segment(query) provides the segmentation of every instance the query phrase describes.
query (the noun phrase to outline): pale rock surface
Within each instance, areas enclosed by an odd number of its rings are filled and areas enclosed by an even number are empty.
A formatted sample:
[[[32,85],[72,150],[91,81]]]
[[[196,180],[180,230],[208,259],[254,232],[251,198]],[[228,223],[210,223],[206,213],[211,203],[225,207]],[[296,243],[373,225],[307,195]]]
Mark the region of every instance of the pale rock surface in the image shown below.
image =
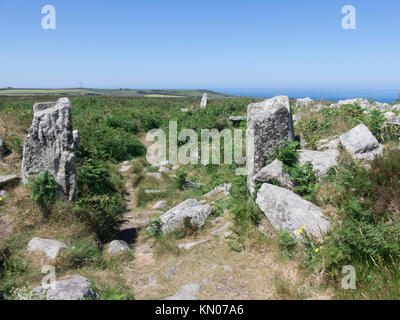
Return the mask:
[[[61,98],[57,102],[37,103],[33,106],[34,112],[33,122],[25,139],[23,151],[22,171],[23,183],[28,184],[30,176],[40,174],[47,171],[54,177],[64,196],[69,200],[75,200],[77,188],[76,165],[74,136],[72,125],[72,106],[68,98]]]
[[[330,223],[326,216],[322,213],[321,209],[312,203],[303,199],[301,196],[289,190],[269,184],[263,184],[260,189],[257,195],[256,202],[267,218],[275,230],[287,230],[293,233],[295,237],[299,238],[297,231],[301,229],[304,226],[308,234],[320,239],[330,229]]]

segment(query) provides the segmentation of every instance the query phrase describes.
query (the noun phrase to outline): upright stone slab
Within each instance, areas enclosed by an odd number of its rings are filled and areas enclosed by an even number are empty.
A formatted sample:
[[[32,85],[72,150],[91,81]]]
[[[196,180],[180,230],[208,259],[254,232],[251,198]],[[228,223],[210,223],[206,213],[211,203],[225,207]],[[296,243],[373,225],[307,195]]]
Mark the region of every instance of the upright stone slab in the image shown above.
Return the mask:
[[[200,104],[200,108],[202,109],[206,108],[208,99],[207,93],[204,93]]]
[[[74,137],[72,125],[72,106],[68,98],[61,98],[57,102],[37,103],[33,106],[34,114],[32,125],[29,130],[29,133],[25,140],[23,151],[22,174],[24,184],[28,183],[30,177],[47,171],[54,177],[62,192],[68,200],[74,200],[76,195],[77,186],[75,148]],[[75,132],[75,140],[77,134]]]
[[[274,153],[277,148],[283,147],[289,142],[294,141],[294,135],[290,104],[287,96],[279,96],[257,103],[253,103],[248,106],[247,115],[247,154],[248,176],[249,191],[254,192],[252,177],[259,172],[262,168],[266,166],[268,161]]]

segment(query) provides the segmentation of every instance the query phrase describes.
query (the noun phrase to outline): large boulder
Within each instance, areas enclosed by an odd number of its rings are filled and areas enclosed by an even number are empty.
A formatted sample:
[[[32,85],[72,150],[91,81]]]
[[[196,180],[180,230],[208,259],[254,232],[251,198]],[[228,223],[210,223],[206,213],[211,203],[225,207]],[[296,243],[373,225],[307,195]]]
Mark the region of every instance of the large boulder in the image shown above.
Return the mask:
[[[284,147],[289,142],[294,141],[294,136],[293,125],[289,100],[287,96],[278,96],[258,103],[253,103],[248,106],[247,115],[247,155],[248,177],[249,188],[252,193],[254,190],[254,186],[252,183],[253,176],[259,172],[268,162],[270,158],[278,148]]]
[[[48,285],[43,285],[35,288],[32,292],[35,295],[41,298],[45,298],[48,300],[77,300],[90,299],[94,300],[98,298],[98,296],[95,290],[89,280],[81,276],[77,275],[73,275],[66,279],[56,281],[52,284]]]
[[[383,147],[377,140],[370,131],[364,124],[360,124],[352,129],[346,133],[340,136],[340,142],[345,150],[351,154],[355,159],[360,160],[373,160],[377,156],[382,156],[383,152]]]
[[[207,204],[203,205],[199,203],[196,199],[188,199],[177,206],[171,209],[166,212],[160,217],[161,223],[161,231],[164,233],[168,233],[180,228],[184,227],[186,221],[187,222],[194,226],[199,227],[203,226],[207,218],[211,213],[211,207]]]
[[[24,184],[28,183],[30,177],[48,171],[55,179],[60,188],[60,190],[68,200],[74,200],[76,196],[77,185],[76,168],[75,147],[73,130],[72,125],[72,106],[68,98],[61,98],[57,102],[37,103],[33,106],[34,112],[34,118],[27,137],[26,136],[23,150],[22,173]],[[78,136],[75,132],[75,140]]]
[[[292,181],[291,183],[289,175],[283,168],[283,163],[277,159],[270,164],[261,169],[253,178],[254,183],[272,183],[275,181],[282,187],[291,189],[294,187]]]
[[[302,166],[308,162],[311,162],[314,170],[317,176],[322,176],[327,174],[330,169],[338,165],[339,152],[335,150],[322,151],[318,151],[308,150],[303,149],[299,151],[299,162]]]
[[[49,239],[45,239],[36,237],[32,239],[31,239],[28,244],[27,250],[31,252],[36,251],[44,253],[47,257],[51,259],[55,259],[58,255],[61,250],[68,247],[65,243],[55,240]]]
[[[330,221],[325,217],[320,208],[310,202],[305,200],[300,196],[289,190],[269,184],[263,184],[260,189],[257,195],[256,202],[265,215],[276,230],[287,230],[291,232],[297,237],[299,237],[298,231],[304,226],[307,233],[319,239],[321,239],[330,227]]]

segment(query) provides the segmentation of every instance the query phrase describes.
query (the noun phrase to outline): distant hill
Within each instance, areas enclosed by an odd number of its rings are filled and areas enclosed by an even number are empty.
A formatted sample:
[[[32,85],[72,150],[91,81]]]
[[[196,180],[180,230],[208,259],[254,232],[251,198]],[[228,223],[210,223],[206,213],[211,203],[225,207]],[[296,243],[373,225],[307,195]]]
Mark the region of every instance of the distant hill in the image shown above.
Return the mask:
[[[53,89],[19,88],[4,88],[0,90],[0,95],[15,96],[29,95],[64,96],[102,96],[106,95],[134,97],[160,97],[183,98],[202,98],[203,93],[207,93],[210,99],[221,98],[227,98],[232,96],[208,90],[178,90],[170,89],[166,90],[160,89],[101,89],[75,88]]]

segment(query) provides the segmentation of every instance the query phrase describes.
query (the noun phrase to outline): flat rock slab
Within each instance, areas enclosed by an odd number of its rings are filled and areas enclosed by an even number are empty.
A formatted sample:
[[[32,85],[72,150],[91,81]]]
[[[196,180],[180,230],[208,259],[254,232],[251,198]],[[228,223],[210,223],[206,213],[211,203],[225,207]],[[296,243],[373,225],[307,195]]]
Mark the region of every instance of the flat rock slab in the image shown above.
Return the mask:
[[[211,232],[210,235],[215,236],[219,235],[220,234],[225,231],[228,227],[230,227],[232,223],[231,222],[227,222],[226,224],[219,228]]]
[[[215,197],[219,198],[216,200],[219,200],[226,197],[230,195],[230,191],[232,187],[232,184],[230,183],[225,183],[216,187],[211,191],[203,195],[202,198],[209,199]]]
[[[31,252],[34,251],[38,251],[43,253],[52,260],[56,258],[61,250],[64,248],[68,248],[68,246],[62,242],[55,240],[50,239],[46,239],[35,237],[29,241],[27,250]]]
[[[15,181],[19,180],[19,176],[17,175],[0,175],[0,187],[6,185],[10,183],[17,182]]]
[[[382,156],[383,152],[383,147],[377,140],[370,131],[364,124],[360,124],[352,129],[346,133],[340,136],[340,142],[345,150],[351,154],[355,159],[360,160],[372,160],[378,156]]]
[[[269,184],[263,184],[260,189],[257,195],[256,202],[267,218],[271,223],[275,230],[287,230],[293,233],[298,238],[301,236],[296,232],[304,226],[308,234],[320,239],[321,239],[330,227],[330,222],[324,215],[319,207],[310,202],[303,199],[302,197],[291,191],[280,187]]]
[[[171,232],[177,229],[184,228],[185,222],[189,222],[192,226],[199,227],[203,226],[207,218],[211,213],[212,209],[211,209],[210,205],[206,204],[205,205],[201,204],[195,199],[188,199],[177,206],[171,209],[166,212],[160,217],[161,223],[161,231],[165,233]]]
[[[316,143],[317,149],[318,151],[333,150],[338,150],[338,149],[340,142],[338,138],[330,140],[328,139],[322,139]]]
[[[130,251],[130,247],[129,246],[125,241],[119,240],[114,240],[109,244],[107,252],[110,256],[121,254],[119,253]]]
[[[156,179],[156,180],[160,180],[162,177],[161,173],[157,172],[156,173],[152,172],[148,172],[146,175],[149,177]]]
[[[164,300],[198,300],[197,296],[201,288],[201,283],[193,283],[182,286],[174,295],[165,298]]]
[[[35,295],[39,297],[44,297],[48,300],[77,300],[90,299],[94,300],[98,298],[98,296],[95,290],[89,280],[79,275],[75,275],[63,280],[59,280],[55,282],[51,285],[37,287],[31,292]]]
[[[178,266],[182,263],[182,260],[180,260],[174,264],[165,271],[164,276],[166,278],[170,278],[172,276],[176,274]]]
[[[302,149],[304,150],[299,150],[299,164],[303,165],[310,161],[313,166],[313,168],[317,176],[322,176],[327,174],[330,169],[338,165],[339,152],[334,150],[322,151],[318,151],[308,150]]]
[[[165,190],[145,190],[145,193],[148,194],[153,194],[164,193],[167,191]]]
[[[196,246],[207,242],[211,240],[209,239],[205,239],[200,241],[187,243],[181,244],[180,244],[177,246],[181,249],[189,250]]]

